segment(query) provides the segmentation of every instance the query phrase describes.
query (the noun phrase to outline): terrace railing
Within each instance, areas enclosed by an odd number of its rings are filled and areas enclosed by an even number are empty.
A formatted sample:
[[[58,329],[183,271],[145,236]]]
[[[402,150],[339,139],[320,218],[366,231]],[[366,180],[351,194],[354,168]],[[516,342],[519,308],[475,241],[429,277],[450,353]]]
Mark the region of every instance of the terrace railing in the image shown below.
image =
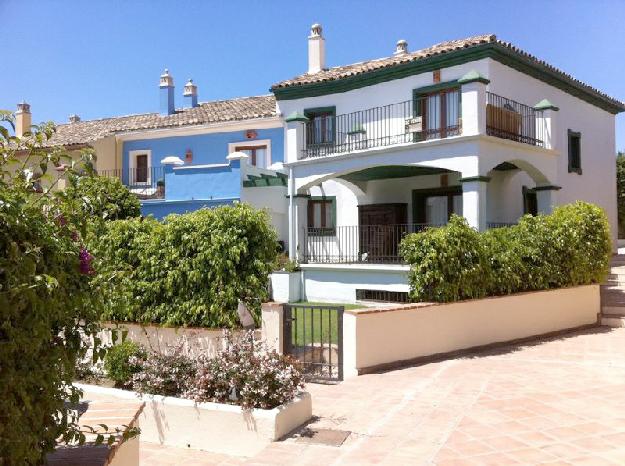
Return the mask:
[[[545,132],[544,127],[539,120],[542,115],[541,111],[536,110],[532,107],[526,105],[487,91],[486,131],[488,135],[532,145],[536,146],[545,147]]]
[[[313,263],[402,263],[403,261],[399,253],[399,245],[401,241],[407,234],[419,232],[439,225],[427,224],[399,224],[395,225],[379,225],[339,226],[332,228],[304,228],[303,255],[304,262]]]
[[[343,153],[398,144],[443,138],[461,134],[460,102],[458,92],[450,94],[420,97],[413,100],[371,108],[346,114],[315,117],[305,123],[304,140],[302,158],[324,157],[330,154]],[[441,105],[441,99],[445,99],[445,104]],[[453,94],[453,97],[444,97]]]
[[[144,168],[132,168],[124,170],[120,169],[106,170],[98,170],[98,175],[106,177],[112,177],[120,179],[124,185],[128,187],[130,191],[142,197],[149,198],[160,198],[164,197],[164,167],[146,167]]]

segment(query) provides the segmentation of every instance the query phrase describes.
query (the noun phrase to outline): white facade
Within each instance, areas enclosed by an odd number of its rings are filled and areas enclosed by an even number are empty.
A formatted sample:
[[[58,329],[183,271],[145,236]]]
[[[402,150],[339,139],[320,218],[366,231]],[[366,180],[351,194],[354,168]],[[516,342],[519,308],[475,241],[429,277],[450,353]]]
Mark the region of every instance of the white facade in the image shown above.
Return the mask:
[[[464,215],[470,225],[481,230],[501,224],[516,223],[534,202],[537,213],[548,213],[556,206],[581,200],[597,204],[606,211],[616,245],[617,227],[615,157],[615,114],[489,57],[461,64],[335,93],[290,99],[277,99],[279,113],[288,116],[285,131],[285,166],[289,174],[289,253],[291,258],[307,264],[304,270],[305,298],[313,300],[355,301],[354,289],[361,288],[397,291],[407,289],[406,280],[397,278],[404,266],[387,264],[399,262],[395,246],[378,262],[364,246],[371,248],[370,226],[358,212],[377,206],[402,213],[392,217],[409,226],[394,230],[391,235],[401,235],[414,230],[414,224],[437,223],[443,210]],[[405,113],[398,115],[382,108],[413,100],[413,92],[424,88],[429,92],[456,88],[460,94],[460,130],[456,133],[419,141],[396,136],[410,123]],[[527,110],[540,142],[495,136],[491,128],[498,112],[511,112],[510,101]],[[333,112],[330,130],[325,125],[321,131],[334,133],[328,148],[311,156],[307,139],[320,138],[310,120],[319,109]],[[324,197],[334,204],[335,219],[331,227],[318,228],[308,204]],[[581,173],[569,171],[569,130],[581,134]],[[351,132],[337,129],[347,114],[358,122],[367,109],[375,109],[382,117],[370,118]],[[390,137],[371,142],[380,118]],[[358,273],[347,265],[356,263],[370,268],[358,285]],[[371,283],[372,271],[377,268],[378,272],[395,277],[390,281],[377,277]],[[391,168],[394,175],[383,176]],[[419,174],[414,169],[430,169]]]

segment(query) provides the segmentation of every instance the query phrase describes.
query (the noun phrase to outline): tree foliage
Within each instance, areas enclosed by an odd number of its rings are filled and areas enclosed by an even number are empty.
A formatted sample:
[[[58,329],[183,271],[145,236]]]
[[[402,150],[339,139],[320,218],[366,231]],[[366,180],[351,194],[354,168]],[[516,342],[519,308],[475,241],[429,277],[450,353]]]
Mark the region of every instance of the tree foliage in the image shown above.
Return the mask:
[[[63,213],[64,207],[52,193],[60,177],[84,171],[92,162],[92,153],[86,150],[79,159],[74,159],[61,148],[42,148],[55,131],[52,124],[36,126],[22,139],[11,136],[6,128],[0,126],[0,464],[39,464],[60,440],[84,440],[84,433],[77,425],[75,415],[66,402],[79,402],[80,391],[72,386],[77,360],[85,356],[86,350],[83,339],[94,335],[98,328],[97,322],[100,292],[92,284],[92,257],[85,247],[82,239],[87,229],[84,217],[67,218]],[[97,359],[104,353],[96,346],[92,356]],[[74,206],[80,210],[80,200],[74,200]]]
[[[616,163],[617,185],[617,197],[618,219],[618,226],[619,238],[625,237],[625,151],[621,151],[617,153]]]
[[[431,301],[444,302],[529,291],[563,287],[602,282],[607,272],[611,251],[611,236],[606,215],[599,207],[583,202],[576,203],[556,208],[551,215],[524,216],[516,226],[494,229],[479,233],[469,226],[463,218],[453,216],[447,226],[409,235],[401,243],[402,255],[411,266],[409,277],[411,288],[411,299],[415,301]]]
[[[98,176],[91,172],[86,176],[68,176],[68,186],[59,195],[66,201],[80,201],[79,205],[82,209],[76,214],[88,217],[95,217],[105,220],[116,220],[136,217],[140,217],[140,202],[118,178],[110,178]]]
[[[115,321],[151,322],[178,325],[213,327],[236,327],[239,323],[237,304],[239,300],[245,301],[258,320],[261,301],[267,297],[267,281],[276,259],[277,238],[266,213],[243,204],[212,209],[202,209],[191,213],[167,216],[163,223],[152,218],[123,220],[108,222],[101,233],[93,236],[90,245],[97,258],[98,279],[103,283],[115,283],[116,291],[108,296],[103,317]]]

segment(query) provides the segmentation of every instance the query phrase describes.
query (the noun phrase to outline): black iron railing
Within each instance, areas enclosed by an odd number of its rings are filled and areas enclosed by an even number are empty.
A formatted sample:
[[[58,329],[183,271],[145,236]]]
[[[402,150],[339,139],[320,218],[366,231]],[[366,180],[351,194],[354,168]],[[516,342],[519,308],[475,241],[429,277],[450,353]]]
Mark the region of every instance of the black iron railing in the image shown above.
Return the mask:
[[[427,228],[439,226],[431,224],[400,224],[392,225],[338,226],[334,228],[304,228],[303,255],[304,262],[315,263],[398,263],[404,262],[399,253],[399,245],[401,241],[407,234],[421,232]]]
[[[542,112],[538,111],[531,107],[487,91],[486,131],[488,135],[532,145],[544,147],[545,133],[540,117]]]
[[[508,227],[517,225],[517,223],[515,222],[487,222],[487,227],[488,229]]]
[[[155,198],[160,198],[164,197],[164,167],[146,167],[144,168],[137,168],[105,170],[98,170],[98,175],[106,177],[112,177],[120,179],[124,185],[128,187],[134,193],[141,196]]]
[[[443,93],[420,97],[415,99],[340,115],[331,115],[312,117],[305,125],[302,158],[322,157],[330,154],[350,152],[372,148],[453,136],[461,133],[461,114],[459,89]]]

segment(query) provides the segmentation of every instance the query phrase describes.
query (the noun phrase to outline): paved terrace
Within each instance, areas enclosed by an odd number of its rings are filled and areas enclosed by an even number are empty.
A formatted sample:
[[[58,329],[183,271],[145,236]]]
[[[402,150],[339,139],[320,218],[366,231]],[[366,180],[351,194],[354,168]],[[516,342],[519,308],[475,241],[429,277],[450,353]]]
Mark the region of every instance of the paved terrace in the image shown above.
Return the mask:
[[[142,465],[214,465],[249,464],[254,465],[383,464],[442,465],[531,464],[616,465],[625,463],[625,329],[597,328],[518,346],[508,346],[495,350],[380,374],[362,376],[337,385],[310,385],[308,389],[313,394],[313,412],[318,418],[308,427],[312,430],[327,429],[352,432],[340,447],[318,444],[324,439],[340,442],[336,433],[323,431],[311,437],[296,435],[271,445],[254,458],[236,458],[203,452],[184,450],[142,443]]]

